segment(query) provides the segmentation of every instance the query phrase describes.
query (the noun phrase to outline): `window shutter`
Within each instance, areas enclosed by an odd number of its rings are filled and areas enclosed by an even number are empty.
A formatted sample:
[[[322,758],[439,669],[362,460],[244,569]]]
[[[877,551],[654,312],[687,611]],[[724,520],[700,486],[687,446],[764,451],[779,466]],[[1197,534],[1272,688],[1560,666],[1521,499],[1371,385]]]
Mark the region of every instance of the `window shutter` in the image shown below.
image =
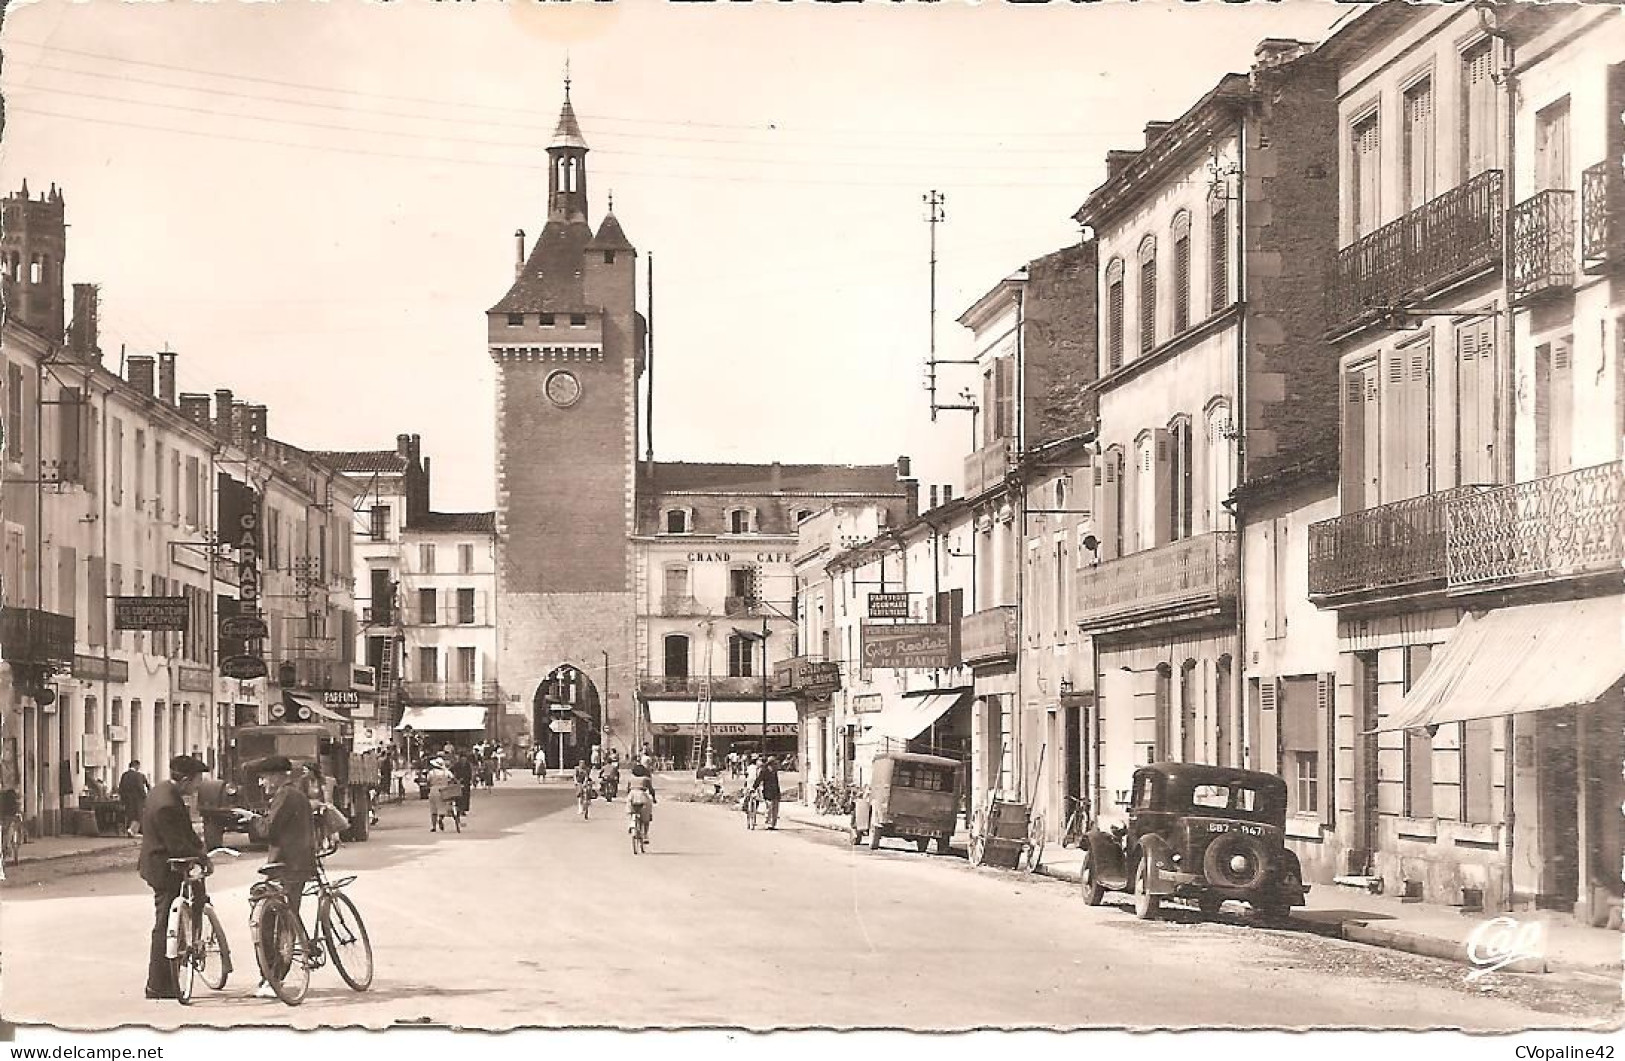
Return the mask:
[[[1458,470],[1457,483],[1463,485],[1496,482],[1493,422],[1495,403],[1495,348],[1492,329],[1494,317],[1461,324],[1457,331],[1457,460]]]
[[[1116,559],[1122,555],[1121,529],[1122,477],[1121,459],[1119,454],[1110,454],[1103,463],[1104,479],[1102,492],[1096,508],[1101,514],[1099,532],[1100,546],[1099,557],[1101,561]]]
[[[1154,491],[1152,499],[1152,525],[1155,537],[1153,544],[1162,545],[1177,537],[1170,524],[1174,510],[1174,490],[1175,482],[1172,464],[1172,445],[1169,431],[1165,429],[1155,429],[1150,455],[1153,460],[1150,483]]]
[[[1536,349],[1534,391],[1535,476],[1539,478],[1550,474],[1551,427],[1550,411],[1553,382],[1552,344],[1540,344]]]
[[[998,371],[1000,382],[1000,404],[1001,438],[1014,438],[1016,431],[1016,396],[1015,363],[1013,357],[1005,357],[998,360]]]
[[[1389,443],[1382,448],[1379,477],[1380,501],[1384,503],[1401,500],[1409,496],[1403,492],[1404,466],[1409,430],[1410,409],[1405,383],[1405,354],[1401,351],[1392,351],[1380,355],[1381,382],[1380,427],[1381,437]]]
[[[1123,500],[1125,530],[1121,547],[1124,556],[1147,547],[1142,540],[1142,529],[1144,522],[1141,504],[1142,493],[1148,489],[1147,479],[1149,475],[1146,448],[1136,445],[1132,458],[1134,466],[1123,475]]]
[[[1139,350],[1143,354],[1153,349],[1156,344],[1156,261],[1154,254],[1141,261],[1139,293]]]
[[[1229,305],[1229,247],[1228,212],[1227,207],[1221,205],[1212,211],[1210,218],[1210,254],[1209,271],[1211,312],[1220,312]]]
[[[1343,376],[1343,436],[1342,459],[1342,511],[1347,514],[1365,508],[1364,482],[1366,474],[1363,458],[1365,449],[1364,426],[1364,401],[1365,373],[1354,369]]]
[[[1406,349],[1408,379],[1406,385],[1411,418],[1408,426],[1406,467],[1408,496],[1420,496],[1433,490],[1431,461],[1432,451],[1431,427],[1432,423],[1432,350],[1431,341],[1418,343]]]
[[[1278,710],[1277,678],[1265,678],[1260,681],[1259,690],[1260,721],[1258,739],[1259,762],[1256,768],[1264,772],[1276,773],[1280,771],[1281,757],[1280,751],[1281,729]]]
[[[57,471],[61,481],[75,483],[80,482],[80,462],[82,453],[80,392],[78,388],[64,387],[59,393],[55,409],[58,427],[57,454]]]
[[[1552,350],[1551,395],[1549,406],[1550,426],[1550,474],[1558,474],[1571,470],[1572,420],[1573,397],[1572,344],[1567,337],[1554,342]]]
[[[1323,672],[1318,676],[1316,689],[1317,705],[1317,715],[1324,740],[1324,749],[1321,759],[1321,818],[1324,825],[1334,827],[1336,823],[1337,753],[1336,672]]]
[[[1108,341],[1108,371],[1120,368],[1123,362],[1124,331],[1124,293],[1121,279],[1111,283],[1109,290]]]
[[[1190,242],[1188,233],[1179,237],[1174,244],[1174,310],[1173,333],[1180,334],[1190,326]]]

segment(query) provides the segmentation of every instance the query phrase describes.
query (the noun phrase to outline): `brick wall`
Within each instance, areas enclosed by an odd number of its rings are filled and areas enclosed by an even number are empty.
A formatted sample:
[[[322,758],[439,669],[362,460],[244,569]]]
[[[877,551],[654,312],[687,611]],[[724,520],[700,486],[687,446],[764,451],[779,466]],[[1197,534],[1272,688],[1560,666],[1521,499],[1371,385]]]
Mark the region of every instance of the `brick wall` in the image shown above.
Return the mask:
[[[1337,100],[1335,71],[1311,58],[1255,72],[1256,116],[1249,122],[1245,182],[1246,297],[1249,308],[1243,482],[1300,462],[1312,454],[1336,451],[1338,443],[1337,367],[1335,353],[1324,340],[1324,269],[1337,247]]]
[[[1086,398],[1083,388],[1097,377],[1096,330],[1097,246],[1092,242],[1060,250],[1029,263],[1024,299],[1024,369],[1026,377],[1023,404],[1028,447],[1082,432],[1095,417],[1092,395]]]

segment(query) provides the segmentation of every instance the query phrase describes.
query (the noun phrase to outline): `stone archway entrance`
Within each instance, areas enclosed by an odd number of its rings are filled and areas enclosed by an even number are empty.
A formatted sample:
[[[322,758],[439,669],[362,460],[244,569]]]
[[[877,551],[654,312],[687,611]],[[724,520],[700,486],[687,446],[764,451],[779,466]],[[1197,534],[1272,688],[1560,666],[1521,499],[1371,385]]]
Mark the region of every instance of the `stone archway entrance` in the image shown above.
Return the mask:
[[[578,760],[586,760],[592,747],[602,742],[603,708],[599,690],[587,672],[577,665],[566,663],[555,667],[534,691],[532,702],[532,724],[535,743],[544,748],[549,768],[556,770],[572,768]]]

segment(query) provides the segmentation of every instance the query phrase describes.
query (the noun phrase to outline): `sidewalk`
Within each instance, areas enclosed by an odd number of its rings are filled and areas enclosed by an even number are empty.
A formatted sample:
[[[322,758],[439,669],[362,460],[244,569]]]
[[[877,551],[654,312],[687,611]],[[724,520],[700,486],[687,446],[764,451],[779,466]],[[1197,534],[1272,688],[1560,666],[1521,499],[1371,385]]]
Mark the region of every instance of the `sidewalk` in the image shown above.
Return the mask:
[[[19,865],[98,853],[126,846],[133,850],[139,846],[141,840],[124,835],[103,837],[67,835],[31,839],[21,847]]]
[[[1541,912],[1505,915],[1516,923],[1499,922],[1490,929],[1479,929],[1495,915],[1465,914],[1454,908],[1402,900],[1333,884],[1313,884],[1305,906],[1292,911],[1293,922],[1308,930],[1374,946],[1473,965],[1468,953],[1469,938],[1480,931],[1479,952],[1494,952],[1497,944],[1521,933],[1538,934],[1541,956],[1521,959],[1504,966],[1509,971],[1531,973],[1574,972],[1620,980],[1625,936],[1617,931],[1589,927]],[[1077,883],[1083,853],[1051,843],[1045,847],[1039,872],[1056,879]],[[836,831],[847,831],[849,821],[843,816],[820,815],[800,803],[781,804],[781,820]]]

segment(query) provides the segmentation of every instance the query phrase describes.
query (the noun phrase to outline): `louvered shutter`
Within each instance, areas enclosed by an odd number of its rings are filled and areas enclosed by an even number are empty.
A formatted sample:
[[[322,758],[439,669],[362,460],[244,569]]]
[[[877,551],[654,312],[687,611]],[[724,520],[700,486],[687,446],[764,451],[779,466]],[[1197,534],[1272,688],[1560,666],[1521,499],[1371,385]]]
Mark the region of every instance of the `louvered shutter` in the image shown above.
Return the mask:
[[[1365,481],[1367,473],[1364,462],[1365,444],[1364,392],[1365,386],[1365,372],[1353,369],[1343,376],[1343,393],[1342,506],[1344,514],[1365,509]]]
[[[1260,731],[1258,737],[1258,770],[1269,773],[1279,773],[1281,757],[1280,751],[1281,731],[1278,710],[1277,681],[1273,678],[1264,678],[1260,683],[1259,691],[1260,709]]]
[[[1354,156],[1352,202],[1355,212],[1353,228],[1356,239],[1374,230],[1380,223],[1381,148],[1380,129],[1377,116],[1373,115],[1354,126],[1352,147]]]
[[[1109,286],[1108,341],[1108,371],[1115,370],[1121,367],[1123,363],[1124,331],[1124,293],[1122,280],[1118,279]]]
[[[1420,496],[1433,491],[1431,460],[1432,454],[1431,417],[1432,403],[1432,349],[1430,340],[1412,345],[1406,349],[1407,393],[1410,410],[1406,451],[1407,496]]]
[[[1465,112],[1463,116],[1464,146],[1464,179],[1469,179],[1492,167],[1495,156],[1496,111],[1495,100],[1497,88],[1493,81],[1492,43],[1486,39],[1463,57],[1463,79]]]
[[[1229,306],[1229,247],[1228,212],[1226,207],[1221,205],[1210,213],[1209,255],[1210,311],[1216,313]]]
[[[1404,103],[1407,209],[1414,209],[1433,197],[1434,118],[1433,109],[1433,94],[1431,81],[1424,80],[1405,93]]]
[[[1379,485],[1381,503],[1396,502],[1412,495],[1403,493],[1405,451],[1409,427],[1409,401],[1406,387],[1405,356],[1403,351],[1391,351],[1380,356],[1381,383],[1380,428],[1384,444],[1381,449]]]
[[[1161,545],[1173,540],[1177,537],[1171,526],[1174,503],[1175,480],[1172,456],[1172,440],[1167,429],[1155,429],[1150,454],[1153,464],[1151,470],[1152,498],[1151,526],[1155,536],[1150,544]]]
[[[1494,441],[1495,375],[1495,351],[1492,317],[1461,324],[1457,330],[1457,401],[1458,485],[1496,483]]]
[[[1016,393],[1015,366],[1014,357],[1005,357],[998,360],[997,365],[1000,379],[1001,423],[1001,438],[1014,438],[1016,433]]]
[[[1151,351],[1156,344],[1157,293],[1156,288],[1156,261],[1153,253],[1141,262],[1140,270],[1139,301],[1139,349],[1142,354]]]
[[[1173,333],[1177,335],[1189,327],[1191,295],[1190,288],[1190,242],[1188,231],[1174,241],[1174,310]]]
[[[1107,456],[1103,464],[1103,486],[1097,510],[1101,513],[1098,536],[1101,542],[1099,556],[1102,561],[1115,559],[1123,555],[1122,536],[1122,466],[1120,453]]]
[[[59,392],[54,410],[57,422],[57,449],[55,456],[57,474],[63,482],[76,483],[80,481],[80,464],[82,449],[80,392],[77,388],[65,387]]]
[[[1551,403],[1553,382],[1552,349],[1551,344],[1540,344],[1535,350],[1534,395],[1534,418],[1535,474],[1538,479],[1551,473]]]
[[[1336,827],[1337,756],[1336,679],[1335,672],[1324,672],[1318,675],[1316,689],[1317,711],[1323,743],[1320,772],[1320,810],[1322,823],[1327,826]]]
[[[1121,548],[1124,555],[1138,551],[1143,548],[1142,537],[1143,514],[1139,500],[1145,488],[1145,448],[1137,443],[1131,456],[1132,466],[1126,470],[1122,480],[1123,490],[1122,500],[1124,533]]]
[[[1550,417],[1550,451],[1549,474],[1558,474],[1571,470],[1572,464],[1571,452],[1573,428],[1572,421],[1573,397],[1572,342],[1565,338],[1554,343],[1552,347]]]

